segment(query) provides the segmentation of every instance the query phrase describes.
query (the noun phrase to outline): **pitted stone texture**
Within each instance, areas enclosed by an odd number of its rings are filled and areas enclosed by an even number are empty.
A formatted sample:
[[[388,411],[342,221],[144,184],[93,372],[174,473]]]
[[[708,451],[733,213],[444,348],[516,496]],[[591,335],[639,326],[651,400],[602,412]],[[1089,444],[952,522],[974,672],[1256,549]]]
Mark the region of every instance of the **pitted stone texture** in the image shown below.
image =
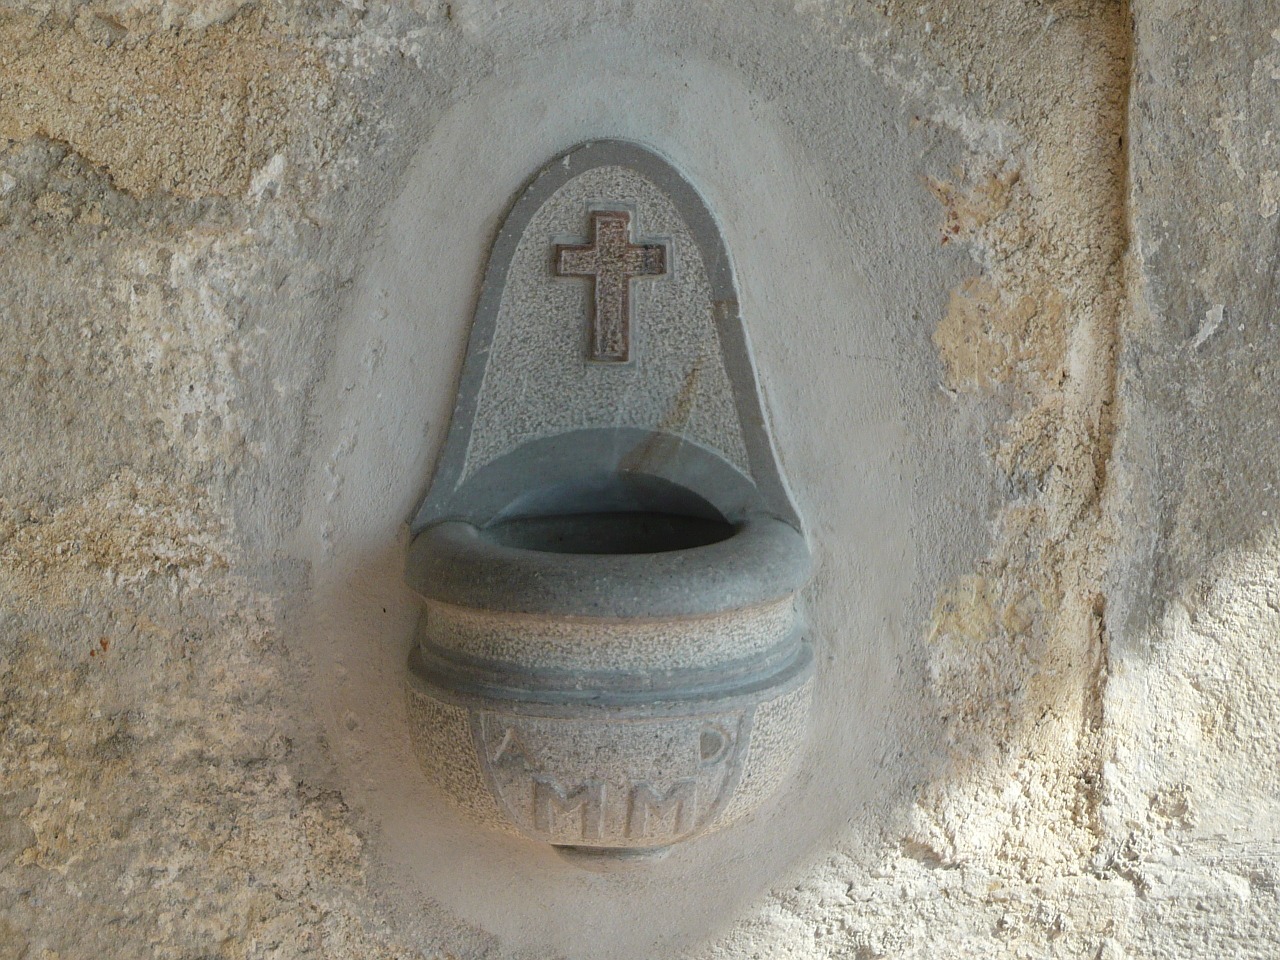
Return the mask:
[[[498,613],[429,601],[420,628],[420,640],[446,652],[493,662],[562,670],[597,671],[661,671],[688,670],[710,662],[731,662],[762,655],[790,636],[795,624],[794,600],[790,598],[744,610],[731,610],[717,615],[683,619],[677,631],[667,619],[620,619],[556,617]]]
[[[630,360],[631,284],[634,280],[666,274],[666,250],[663,244],[634,244],[631,239],[630,212],[623,210],[593,210],[590,215],[590,241],[583,244],[555,246],[554,272],[559,276],[588,279],[592,286],[591,330],[589,358],[596,361],[625,362]]]
[[[241,190],[253,143],[207,180],[204,144],[233,143],[172,104],[219,79],[198,30],[240,3],[94,2],[13,6],[3,25],[9,52],[28,36],[80,65],[86,85],[25,52],[4,62],[9,74],[46,92],[3,105],[54,137],[13,147],[0,170],[4,415],[6,549],[39,548],[40,577],[0,562],[31,627],[6,625],[1,708],[9,721],[0,791],[0,953],[71,960],[142,956],[609,958],[878,957],[1274,957],[1280,938],[1276,845],[1221,837],[1222,814],[1275,797],[1253,785],[1276,770],[1272,649],[1266,610],[1237,619],[1280,562],[1270,543],[1234,542],[1242,522],[1269,531],[1274,458],[1274,286],[1254,256],[1275,240],[1272,28],[1264,5],[1167,2],[669,3],[280,4],[245,8],[328,61],[329,76],[272,161]],[[401,559],[375,568],[416,496],[447,414],[478,261],[448,261],[449,246],[478,255],[493,229],[491,194],[517,189],[530,158],[601,132],[655,140],[694,170],[724,172],[720,209],[742,266],[772,257],[780,280],[743,301],[793,306],[784,325],[751,321],[790,472],[829,551],[822,559],[823,690],[811,754],[782,804],[662,862],[609,877],[588,876],[499,839],[448,847],[453,815],[406,801],[402,703],[384,685],[399,673],[417,602],[376,588],[396,581]],[[1089,497],[1051,454],[1094,452],[1112,491],[1156,455],[1186,488],[1156,488],[1168,524],[1121,516],[1166,558],[1172,630],[1155,610],[1145,668],[1120,662],[1114,632],[1101,734],[1113,733],[1128,758],[1105,778],[1127,795],[1096,863],[1049,859],[1089,818],[1088,798],[1040,772],[1068,767],[1055,743],[1023,735],[1054,726],[1017,680],[1060,648],[982,629],[1005,615],[1004,599],[1075,592],[1109,542],[1105,525],[1072,545],[973,510],[986,421],[1012,445],[1016,470],[998,480],[1029,516],[1041,480],[1055,505],[1087,520]],[[1093,446],[1063,433],[1060,407],[1031,395],[1034,421],[1010,436],[999,403],[941,393],[930,335],[954,288],[978,271],[1005,302],[1060,285],[1070,305],[1054,339],[1111,349],[1126,326],[1079,325],[1127,238],[1141,253],[1127,262],[1163,305],[1131,316],[1158,341],[1130,348],[1146,382],[1175,388],[1141,413],[1119,396],[1132,428],[1151,430],[1151,451]],[[121,466],[165,488],[208,491],[213,529],[230,531],[233,567],[201,577],[248,588],[199,623],[184,573],[135,553],[143,597],[67,535],[36,542],[44,522],[99,509]],[[377,241],[408,250],[419,281],[402,312],[379,288],[344,314],[334,292]],[[241,639],[236,615],[258,602],[288,610],[304,596],[356,615],[303,628],[287,659],[275,641]],[[954,643],[940,645],[893,586],[930,608],[941,584],[973,571],[985,576]],[[300,541],[316,589],[281,590],[261,578],[280,558],[252,545]],[[432,216],[393,220],[414,230],[376,237],[376,222],[404,181],[427,193]],[[1056,361],[1057,342],[1017,328],[1006,361],[1038,372]],[[904,842],[895,816],[921,793],[942,841]],[[249,124],[275,126],[261,89],[296,74],[299,57],[254,80]],[[971,172],[940,211],[920,183]],[[978,371],[1001,329],[975,310]],[[228,196],[211,204],[114,193],[121,189]],[[105,40],[80,43],[58,17],[70,8]],[[1115,577],[1144,604],[1159,592],[1125,567]],[[1066,714],[1064,743],[1091,742],[1098,730]],[[145,86],[155,69],[180,71],[186,91]],[[821,224],[826,209],[833,237],[789,229],[786,216]],[[1008,544],[990,564],[978,540],[995,530]],[[347,805],[312,793],[326,769]],[[1115,630],[1127,606],[1111,591],[1105,614]],[[974,247],[974,231],[1008,235],[1008,245]],[[766,151],[772,123],[795,154]],[[870,610],[841,586],[871,583]],[[163,109],[130,115],[139,89]],[[118,137],[160,119],[160,137]],[[926,681],[939,648],[951,673]],[[426,158],[409,174],[402,158],[425,145]],[[960,778],[932,763],[953,750]],[[1142,88],[1126,109],[1127,66]],[[295,734],[319,716],[325,738]],[[958,155],[961,138],[991,154]],[[322,689],[302,701],[302,676]]]
[[[429,772],[431,781],[443,792],[453,799],[466,798],[458,806],[470,819],[490,828],[510,829],[490,792],[471,740],[469,711],[465,708],[433,698],[410,686],[407,692],[407,705],[415,750],[424,770]]]
[[[672,844],[727,822],[722,811],[734,799],[756,708],[810,683],[814,662],[793,603],[811,573],[810,555],[771,447],[724,239],[700,195],[667,161],[635,142],[606,140],[584,143],[547,163],[525,187],[492,244],[446,445],[426,499],[417,515],[405,579],[427,606],[406,678],[413,696],[466,706],[489,793],[515,833],[555,845],[644,850]],[[801,744],[803,722],[764,742],[767,769],[781,769]],[[421,750],[427,770],[462,805],[474,798],[447,783],[457,771]],[[764,789],[735,801],[740,814],[764,800]],[[646,280],[633,289],[618,270]]]
[[[813,684],[811,680],[802,686],[760,705],[754,712],[750,744],[736,791],[719,815],[716,826],[730,823],[759,805],[780,786],[791,770],[807,734]]]
[[[749,472],[748,458],[716,326],[711,287],[696,241],[672,201],[642,174],[621,166],[596,167],[569,181],[547,200],[527,226],[511,264],[499,312],[487,369],[502,376],[487,376],[480,391],[463,477],[525,442],[582,428],[655,427],[713,448],[743,472]],[[589,284],[573,278],[556,277],[551,270],[553,244],[581,242],[591,208],[625,206],[634,211],[631,221],[633,239],[663,238],[668,245],[667,274],[631,285],[631,363],[592,364],[588,359]]]
[[[694,702],[659,716],[650,711],[591,710],[572,717],[541,715],[518,703],[466,707],[444,702],[430,684],[412,683],[409,694],[416,747],[432,781],[475,821],[515,834],[553,844],[626,850],[662,847],[732,822],[758,806],[787,775],[803,741],[813,682],[807,680],[758,705],[728,698],[721,703]]]
[[[750,732],[750,710],[738,710],[676,718],[609,719],[598,715],[570,719],[521,716],[518,712],[478,711],[471,718],[478,752],[494,791],[512,822],[525,834],[562,845],[645,847],[668,845],[698,831],[713,820],[735,788]],[[595,770],[595,778],[582,779],[583,769]]]

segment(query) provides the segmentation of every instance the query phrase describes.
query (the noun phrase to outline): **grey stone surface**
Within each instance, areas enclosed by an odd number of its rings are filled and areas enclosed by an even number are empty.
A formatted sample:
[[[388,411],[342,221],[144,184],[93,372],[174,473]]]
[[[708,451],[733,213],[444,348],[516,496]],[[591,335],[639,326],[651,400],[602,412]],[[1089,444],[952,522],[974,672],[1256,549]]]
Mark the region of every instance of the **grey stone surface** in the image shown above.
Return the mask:
[[[437,645],[495,660],[507,658],[542,665],[546,669],[574,669],[603,672],[613,669],[652,673],[663,669],[689,670],[703,660],[722,661],[765,654],[794,620],[793,598],[788,596],[742,614],[730,611],[689,621],[684,627],[683,644],[671,644],[666,625],[660,620],[616,620],[583,622],[578,619],[523,617],[504,630],[510,621],[504,615],[436,602],[428,605]]]
[[[799,526],[778,469],[761,408],[757,378],[742,322],[732,262],[714,217],[694,187],[666,159],[639,143],[603,138],[578,145],[546,163],[524,187],[503,222],[488,257],[450,427],[428,496],[414,520],[415,530],[434,518],[452,515],[487,525],[498,511],[508,515],[542,487],[636,475],[666,479],[708,501],[731,521],[761,509]],[[560,274],[559,253],[598,211],[624,211],[638,242],[647,230],[662,253],[662,273],[633,282],[625,315],[625,363],[600,362],[594,354],[593,285]]]
[[[695,241],[670,200],[651,182],[627,167],[598,167],[560,188],[528,223],[511,265],[487,369],[493,371],[481,393],[464,476],[523,441],[584,428],[643,427],[669,423],[669,431],[724,452],[740,470],[747,470],[746,453],[718,340],[709,282]],[[588,210],[604,201],[634,207],[636,235],[670,237],[672,276],[636,284],[633,295],[635,362],[624,369],[583,363],[589,285],[554,277],[548,269],[552,239],[572,239],[585,232]]]
[[[406,579],[425,598],[485,610],[571,617],[628,618],[713,616],[735,609],[768,606],[801,590],[810,570],[809,552],[802,536],[791,526],[772,517],[755,515],[733,525],[727,538],[692,548],[615,553],[595,546],[590,552],[572,553],[507,546],[495,537],[492,528],[480,529],[459,521],[442,522],[419,534],[409,552]],[[547,516],[548,527],[582,524],[581,513]],[[628,514],[606,514],[605,525],[619,525]],[[657,525],[651,514],[632,514]]]
[[[598,856],[664,848],[746,815],[775,789],[803,744],[814,660],[793,603],[810,574],[810,557],[773,458],[724,244],[701,200],[665,161],[636,144],[602,140],[550,160],[515,204],[490,255],[444,455],[419,517],[465,517],[431,523],[414,536],[405,577],[426,602],[410,664],[409,697],[467,705],[474,761],[454,745],[435,755],[438,733],[413,729],[425,771],[455,802],[491,827]],[[777,703],[789,704],[791,717],[758,741],[751,733],[756,712],[778,713]],[[655,642],[602,661],[601,647],[647,633]],[[527,629],[557,637],[556,656],[523,638]],[[557,242],[569,224],[592,223],[589,240]],[[487,798],[474,796],[477,780],[452,768],[478,761]],[[744,792],[739,781],[748,762],[755,773]],[[410,715],[431,720],[434,711],[421,707]],[[589,273],[592,284],[564,285]]]
[[[1275,957],[1276,953],[1275,714],[1271,281],[1276,13],[1271,4],[976,0],[514,4],[501,0],[389,4],[80,0],[8,4],[0,18],[0,936],[0,957],[649,958]],[[600,135],[652,143],[704,190],[736,256],[746,323],[781,459],[815,543],[815,586],[806,604],[821,639],[811,738],[777,795],[734,826],[627,870],[594,875],[462,820],[420,774],[400,683],[419,603],[401,581],[409,515],[422,498],[448,422],[483,261],[509,199],[544,157]],[[444,709],[428,724],[449,745],[467,717]]]
[[[644,56],[636,55],[639,36],[623,24],[543,50],[511,37],[509,72],[485,82],[435,126],[389,202],[340,322],[333,366],[317,396],[317,449],[329,451],[310,477],[305,541],[314,553],[314,590],[304,626],[321,715],[359,718],[353,730],[339,721],[332,731],[336,759],[385,843],[376,864],[396,890],[413,889],[522,949],[573,954],[678,952],[761,895],[770,882],[850,825],[849,809],[873,808],[857,829],[879,835],[924,753],[909,745],[925,732],[917,713],[929,709],[909,664],[919,638],[896,617],[928,616],[930,588],[914,591],[913,477],[970,506],[981,454],[961,433],[938,432],[939,446],[910,444],[905,411],[927,425],[951,403],[940,391],[930,326],[910,321],[935,309],[968,262],[960,248],[937,250],[937,206],[917,178],[921,152],[943,168],[959,155],[956,136],[933,124],[914,127],[854,50],[802,50],[814,24],[771,11],[767,34],[739,33],[736,16],[721,21],[739,50],[775,63],[779,45],[822,76],[833,113],[806,105],[814,87],[798,73],[780,105],[754,102],[748,75],[707,62],[693,38],[664,33],[654,9]],[[547,157],[600,135],[658,144],[705,196],[734,256],[743,321],[762,374],[766,416],[815,545],[815,584],[803,603],[824,646],[815,652],[814,729],[774,797],[728,828],[675,847],[666,858],[608,879],[527,852],[530,844],[469,827],[419,770],[402,705],[384,697],[401,682],[419,604],[403,578],[403,520],[420,500],[447,425],[486,254],[501,225],[503,208]],[[986,531],[945,511],[931,514],[949,530],[928,529],[931,577],[941,555],[956,563]],[[823,138],[846,96],[881,134],[869,138],[860,122],[836,142]],[[892,742],[891,762],[875,777],[867,775]],[[914,465],[916,453],[938,458],[937,470]],[[837,184],[825,183],[823,170],[846,170]],[[439,345],[428,365],[421,343]],[[479,141],[473,116],[487,117]],[[593,96],[578,96],[590,77]]]

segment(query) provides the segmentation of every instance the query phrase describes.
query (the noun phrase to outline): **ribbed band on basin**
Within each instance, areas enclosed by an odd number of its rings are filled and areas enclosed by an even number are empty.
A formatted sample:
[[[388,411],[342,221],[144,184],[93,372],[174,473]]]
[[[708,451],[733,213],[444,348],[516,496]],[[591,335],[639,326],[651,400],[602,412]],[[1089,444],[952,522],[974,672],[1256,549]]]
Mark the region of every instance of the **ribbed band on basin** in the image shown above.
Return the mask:
[[[811,559],[803,538],[793,527],[772,517],[752,517],[726,540],[689,549],[639,554],[563,554],[498,545],[473,525],[458,521],[442,522],[423,531],[410,548],[407,582],[425,598],[464,607],[522,613],[617,618],[705,615],[761,604],[793,595],[807,579]]]
[[[811,646],[798,637],[761,657],[708,669],[697,669],[647,676],[638,673],[584,676],[555,671],[505,673],[491,669],[491,665],[471,663],[417,647],[410,654],[409,687],[442,701],[465,704],[482,709],[517,709],[537,714],[583,717],[583,709],[603,709],[613,714],[626,709],[643,716],[657,716],[668,712],[684,714],[749,706],[806,682],[814,669]]]
[[[754,658],[793,640],[797,619],[792,596],[716,614],[621,619],[538,615],[462,607],[433,600],[426,601],[416,636],[424,649],[435,649],[442,655],[489,662],[497,669],[519,670],[540,669],[595,673],[624,672],[656,673],[690,669]]]

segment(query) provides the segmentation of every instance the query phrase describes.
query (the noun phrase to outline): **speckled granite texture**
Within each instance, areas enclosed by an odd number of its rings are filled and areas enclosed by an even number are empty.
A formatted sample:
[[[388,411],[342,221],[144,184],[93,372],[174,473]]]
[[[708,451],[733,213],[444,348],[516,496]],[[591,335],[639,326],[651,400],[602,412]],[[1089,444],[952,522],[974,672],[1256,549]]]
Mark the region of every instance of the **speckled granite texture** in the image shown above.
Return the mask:
[[[1274,958],[1280,951],[1280,673],[1274,656],[1278,600],[1275,252],[1280,11],[1258,4],[1151,0],[759,2],[208,2],[53,0],[4,4],[0,32],[0,958],[653,958]],[[407,529],[443,439],[485,251],[515,191],[546,157],[594,135],[632,138],[660,147],[707,197],[734,256],[770,422],[818,563],[806,601],[820,644],[813,736],[777,803],[662,860],[600,875],[454,816],[417,772],[400,684],[418,605],[402,581]]]

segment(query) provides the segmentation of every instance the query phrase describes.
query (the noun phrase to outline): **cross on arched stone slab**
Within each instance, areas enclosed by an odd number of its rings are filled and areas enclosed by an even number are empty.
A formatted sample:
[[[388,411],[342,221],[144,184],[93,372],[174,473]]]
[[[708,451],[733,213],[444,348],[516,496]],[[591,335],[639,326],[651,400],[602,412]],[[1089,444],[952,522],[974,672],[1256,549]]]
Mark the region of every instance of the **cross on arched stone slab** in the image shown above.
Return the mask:
[[[557,276],[590,278],[593,286],[591,310],[589,358],[596,361],[625,362],[630,359],[630,325],[631,321],[630,284],[634,278],[661,276],[667,272],[665,245],[659,243],[633,244],[630,235],[630,213],[622,210],[592,210],[590,217],[590,242],[580,245],[555,245],[554,271]]]

